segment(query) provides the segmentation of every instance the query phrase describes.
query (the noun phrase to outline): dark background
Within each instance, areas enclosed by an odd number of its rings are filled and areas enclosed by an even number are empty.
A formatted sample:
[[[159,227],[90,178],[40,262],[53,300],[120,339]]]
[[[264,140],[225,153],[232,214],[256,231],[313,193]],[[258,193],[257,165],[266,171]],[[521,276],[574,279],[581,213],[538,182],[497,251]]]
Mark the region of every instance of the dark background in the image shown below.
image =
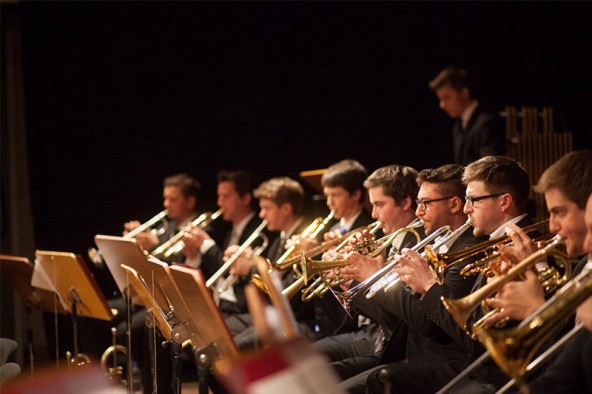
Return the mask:
[[[344,158],[356,158],[371,171],[386,164],[401,163],[420,169],[442,165],[452,160],[450,135],[452,122],[440,109],[426,83],[442,68],[453,63],[466,67],[475,82],[474,94],[483,104],[500,111],[507,105],[554,106],[559,129],[574,132],[574,148],[589,147],[592,55],[591,44],[591,3],[452,3],[264,2],[258,3],[134,2],[21,2],[20,9],[24,63],[27,133],[36,248],[86,253],[96,234],[120,234],[124,220],[145,220],[161,210],[162,178],[186,170],[204,185],[200,209],[215,209],[216,173],[222,169],[248,168],[257,172],[262,180],[275,176],[298,177],[299,171],[322,168]]]

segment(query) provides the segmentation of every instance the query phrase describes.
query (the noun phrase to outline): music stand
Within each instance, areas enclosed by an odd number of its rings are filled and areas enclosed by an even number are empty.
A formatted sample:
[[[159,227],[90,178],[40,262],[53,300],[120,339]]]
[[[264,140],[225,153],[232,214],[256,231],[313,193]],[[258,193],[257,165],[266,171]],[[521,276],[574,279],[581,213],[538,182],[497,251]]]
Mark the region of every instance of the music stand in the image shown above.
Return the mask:
[[[80,255],[64,252],[45,251],[37,250],[34,274],[38,273],[40,278],[46,278],[55,290],[61,302],[70,313],[72,318],[74,353],[74,358],[68,362],[79,358],[77,328],[78,316],[110,321],[114,316],[103,294],[85,262]]]
[[[201,271],[181,265],[172,265],[170,269],[170,273],[187,304],[192,306],[188,310],[190,323],[195,329],[195,335],[191,340],[199,378],[199,393],[208,393],[206,378],[212,366],[216,366],[219,361],[229,357],[234,358],[238,356],[238,349],[235,344],[223,318],[211,295]]]
[[[51,291],[32,286],[31,281],[33,275],[34,267],[28,258],[24,257],[8,255],[0,255],[0,270],[7,279],[13,289],[24,301],[25,307],[26,323],[26,343],[25,347],[28,353],[30,371],[32,376],[34,372],[33,332],[30,321],[32,309],[38,309],[44,312],[49,312],[64,315],[68,313],[57,299],[56,293]]]

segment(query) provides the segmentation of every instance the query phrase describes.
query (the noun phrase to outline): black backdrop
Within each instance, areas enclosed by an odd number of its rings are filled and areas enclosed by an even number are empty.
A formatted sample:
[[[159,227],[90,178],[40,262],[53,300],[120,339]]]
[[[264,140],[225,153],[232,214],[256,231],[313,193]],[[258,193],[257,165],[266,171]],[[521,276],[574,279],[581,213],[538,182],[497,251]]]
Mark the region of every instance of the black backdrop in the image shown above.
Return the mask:
[[[467,68],[476,83],[474,94],[490,107],[501,110],[504,105],[553,105],[562,128],[574,131],[576,148],[588,147],[591,97],[591,7],[589,3],[451,3],[265,2],[257,3],[135,2],[21,2],[30,177],[37,248],[84,253],[96,233],[119,234],[125,219],[145,220],[161,210],[161,187],[164,176],[183,171],[193,174],[203,185],[202,209],[214,209],[216,173],[222,168],[248,168],[258,172],[261,179],[283,175],[296,178],[301,170],[322,168],[344,158],[357,158],[371,171],[386,164],[403,163],[419,169],[441,165],[451,160],[450,121],[440,109],[426,83],[444,66],[457,63]]]

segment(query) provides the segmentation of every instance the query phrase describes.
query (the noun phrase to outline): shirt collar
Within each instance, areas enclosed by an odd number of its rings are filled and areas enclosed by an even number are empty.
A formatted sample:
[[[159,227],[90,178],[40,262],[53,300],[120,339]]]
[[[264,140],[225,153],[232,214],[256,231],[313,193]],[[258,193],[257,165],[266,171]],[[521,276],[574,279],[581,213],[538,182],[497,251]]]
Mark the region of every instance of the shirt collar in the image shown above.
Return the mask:
[[[493,239],[498,238],[506,234],[506,229],[508,225],[517,223],[525,217],[528,215],[524,214],[516,217],[508,221],[502,225],[500,227],[490,234],[490,239]]]

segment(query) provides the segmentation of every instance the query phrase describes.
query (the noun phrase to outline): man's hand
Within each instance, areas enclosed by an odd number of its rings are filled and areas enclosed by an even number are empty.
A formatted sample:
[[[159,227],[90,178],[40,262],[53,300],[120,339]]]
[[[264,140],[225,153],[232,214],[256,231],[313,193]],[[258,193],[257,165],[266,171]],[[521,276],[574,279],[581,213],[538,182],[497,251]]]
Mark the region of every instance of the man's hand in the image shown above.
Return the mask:
[[[401,251],[401,255],[396,256],[398,263],[395,267],[395,270],[399,275],[402,281],[406,283],[411,289],[420,294],[426,294],[429,289],[436,283],[436,281],[429,269],[427,261],[420,255],[417,252],[407,248],[405,248]]]

